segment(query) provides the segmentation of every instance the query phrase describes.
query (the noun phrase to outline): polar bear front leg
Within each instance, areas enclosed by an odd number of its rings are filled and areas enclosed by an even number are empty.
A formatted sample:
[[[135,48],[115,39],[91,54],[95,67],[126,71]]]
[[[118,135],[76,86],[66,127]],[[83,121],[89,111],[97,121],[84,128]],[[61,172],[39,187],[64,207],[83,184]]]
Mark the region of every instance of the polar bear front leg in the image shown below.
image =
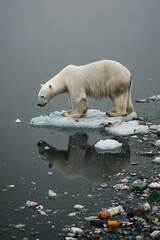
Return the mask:
[[[69,96],[70,101],[72,109],[73,110],[65,112],[62,114],[66,117],[80,118],[84,116],[88,109],[87,98],[86,96],[82,97],[76,97],[79,95]]]

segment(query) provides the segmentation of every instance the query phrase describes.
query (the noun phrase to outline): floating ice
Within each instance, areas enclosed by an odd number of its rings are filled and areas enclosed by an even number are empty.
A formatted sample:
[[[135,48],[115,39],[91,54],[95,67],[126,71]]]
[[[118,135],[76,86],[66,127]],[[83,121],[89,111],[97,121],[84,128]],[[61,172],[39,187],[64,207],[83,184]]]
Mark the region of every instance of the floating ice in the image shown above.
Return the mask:
[[[51,198],[58,196],[57,195],[53,190],[49,190],[48,192],[48,196]]]
[[[109,117],[106,114],[106,113],[99,110],[90,109],[85,116],[86,117],[80,118],[74,118],[64,117],[63,114],[64,110],[60,112],[56,111],[52,113],[48,116],[42,116],[36,117],[31,119],[30,125],[34,127],[44,127],[64,130],[68,129],[73,130],[78,128],[85,129],[104,129],[104,125],[107,125],[112,124],[118,122],[129,121],[135,118],[137,118],[137,114],[134,112],[128,115],[129,116]]]
[[[101,140],[94,145],[95,148],[97,152],[106,152],[117,153],[121,152],[122,145],[123,144],[118,142],[118,141],[111,139],[107,139],[105,140]]]
[[[14,225],[14,227],[19,229],[20,228],[26,227],[25,226],[25,224],[23,224],[19,223],[19,224]]]
[[[160,164],[160,156],[155,158],[152,160],[152,162]]]
[[[116,124],[110,127],[107,127],[105,128],[106,132],[114,135],[123,136],[135,135],[136,133],[136,135],[141,134],[149,134],[149,130],[148,126],[143,125],[139,125],[139,122],[136,120],[132,121],[126,122],[121,122],[120,124]]]
[[[84,208],[84,206],[79,204],[74,205],[74,208],[78,210],[80,210]]]
[[[147,101],[148,103],[149,100],[158,101],[160,100],[160,95],[154,95],[145,99],[139,99],[135,101],[138,103],[143,103]]]
[[[16,119],[15,121],[16,123],[20,123],[22,121],[20,119]]]

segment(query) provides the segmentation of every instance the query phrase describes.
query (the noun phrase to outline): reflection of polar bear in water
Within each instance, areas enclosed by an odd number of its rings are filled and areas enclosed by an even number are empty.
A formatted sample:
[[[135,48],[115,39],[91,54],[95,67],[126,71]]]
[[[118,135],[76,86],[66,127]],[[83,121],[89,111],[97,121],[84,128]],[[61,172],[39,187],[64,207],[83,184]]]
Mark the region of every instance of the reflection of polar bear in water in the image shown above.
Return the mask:
[[[127,166],[129,162],[130,158],[130,149],[129,145],[125,139],[118,140],[123,143],[122,152],[113,154],[111,153],[100,154],[95,151],[94,147],[87,144],[88,137],[87,134],[78,133],[73,136],[70,136],[68,147],[67,151],[63,150],[59,150],[42,141],[38,142],[38,146],[40,155],[43,160],[48,164],[50,168],[56,168],[69,178],[73,178],[81,176],[86,178],[92,180],[102,183],[110,179],[109,175],[110,176],[114,176],[113,175],[123,171]]]
[[[59,73],[54,77],[42,86],[39,92],[38,97],[38,101],[37,105],[43,107],[49,102],[52,98],[61,93],[68,92],[71,108],[71,110],[64,112],[64,116],[69,117],[80,117],[84,116],[87,111],[88,107],[87,100],[87,96],[97,98],[95,99],[100,99],[108,97],[111,99],[114,105],[114,109],[107,112],[110,116],[125,116],[133,111],[133,107],[131,99],[131,75],[127,68],[117,62],[109,60],[103,60],[82,66],[78,66],[70,65],[66,67]]]

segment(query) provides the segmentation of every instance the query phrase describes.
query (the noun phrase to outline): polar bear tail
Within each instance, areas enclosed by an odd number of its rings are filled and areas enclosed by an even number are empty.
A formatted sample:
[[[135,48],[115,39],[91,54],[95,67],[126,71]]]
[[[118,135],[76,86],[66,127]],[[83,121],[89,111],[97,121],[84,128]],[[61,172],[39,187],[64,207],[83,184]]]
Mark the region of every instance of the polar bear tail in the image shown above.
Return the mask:
[[[130,83],[128,95],[127,108],[126,110],[128,114],[132,113],[134,110],[134,109],[131,98],[132,82],[132,75],[130,78]]]

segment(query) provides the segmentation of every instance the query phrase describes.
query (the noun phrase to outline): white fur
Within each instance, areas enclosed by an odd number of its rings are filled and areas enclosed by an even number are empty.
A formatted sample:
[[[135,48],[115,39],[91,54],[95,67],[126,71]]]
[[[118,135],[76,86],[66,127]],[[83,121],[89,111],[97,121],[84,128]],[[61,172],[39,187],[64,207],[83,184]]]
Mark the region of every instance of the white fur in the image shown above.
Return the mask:
[[[38,103],[39,106],[45,106],[52,98],[61,93],[66,92],[68,93],[71,106],[71,110],[64,113],[64,116],[71,117],[82,117],[86,113],[88,108],[87,101],[87,96],[92,97],[99,99],[109,97],[113,102],[114,106],[114,110],[108,112],[109,115],[113,116],[126,115],[133,111],[133,106],[131,100],[131,75],[127,68],[117,62],[109,60],[103,60],[96,62],[92,63],[82,66],[78,66],[70,65],[66,67],[59,73],[54,77],[42,86],[38,95],[39,98]]]

